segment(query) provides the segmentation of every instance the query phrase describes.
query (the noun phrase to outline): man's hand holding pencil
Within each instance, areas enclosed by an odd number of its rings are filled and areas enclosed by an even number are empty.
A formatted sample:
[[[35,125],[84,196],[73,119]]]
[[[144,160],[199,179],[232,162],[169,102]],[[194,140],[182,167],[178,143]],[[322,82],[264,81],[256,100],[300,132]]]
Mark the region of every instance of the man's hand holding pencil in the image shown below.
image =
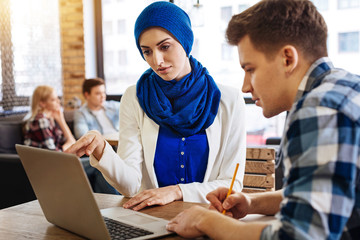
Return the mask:
[[[203,226],[209,226],[211,219],[216,219],[216,221],[222,222],[220,218],[228,218],[224,214],[237,219],[244,217],[249,213],[251,202],[250,198],[246,194],[240,193],[235,193],[232,189],[236,176],[239,164],[237,164],[235,169],[230,188],[222,187],[215,190],[206,195],[211,204],[209,208],[218,211],[207,211],[205,207],[195,206],[185,210],[179,214],[168,223],[167,230],[176,232],[184,237],[193,238],[204,235]],[[212,217],[208,215],[216,215]],[[218,212],[223,213],[223,214],[219,214]]]
[[[240,192],[236,193],[233,190],[228,197],[228,188],[222,187],[210,192],[207,196],[207,198],[210,202],[210,209],[213,209],[223,213],[226,210],[226,215],[230,216],[236,219],[239,219],[244,217],[250,213],[251,200],[248,195]]]
[[[241,193],[235,193],[232,189],[239,165],[239,163],[237,163],[232,180],[231,184],[229,189],[225,188],[226,187],[221,187],[207,194],[207,198],[211,204],[209,208],[216,210],[230,216],[238,219],[246,216],[249,212],[251,201],[249,197],[245,194]]]

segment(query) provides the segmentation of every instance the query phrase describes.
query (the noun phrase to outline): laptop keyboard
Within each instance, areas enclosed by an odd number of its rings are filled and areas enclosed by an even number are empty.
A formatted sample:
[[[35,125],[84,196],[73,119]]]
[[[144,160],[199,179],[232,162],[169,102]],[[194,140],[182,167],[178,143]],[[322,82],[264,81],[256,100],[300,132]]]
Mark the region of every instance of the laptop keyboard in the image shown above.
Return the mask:
[[[117,221],[106,217],[103,217],[108,230],[111,237],[111,239],[120,239],[118,240],[127,239],[131,239],[139,237],[149,235],[154,233],[137,227],[136,227],[123,223]]]

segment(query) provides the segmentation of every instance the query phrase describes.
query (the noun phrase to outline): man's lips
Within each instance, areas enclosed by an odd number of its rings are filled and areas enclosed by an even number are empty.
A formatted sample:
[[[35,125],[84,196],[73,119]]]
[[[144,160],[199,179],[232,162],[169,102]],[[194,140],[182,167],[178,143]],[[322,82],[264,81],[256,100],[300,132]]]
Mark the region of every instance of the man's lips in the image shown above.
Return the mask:
[[[252,98],[252,99],[255,103],[256,106],[260,106],[260,99],[258,98]]]

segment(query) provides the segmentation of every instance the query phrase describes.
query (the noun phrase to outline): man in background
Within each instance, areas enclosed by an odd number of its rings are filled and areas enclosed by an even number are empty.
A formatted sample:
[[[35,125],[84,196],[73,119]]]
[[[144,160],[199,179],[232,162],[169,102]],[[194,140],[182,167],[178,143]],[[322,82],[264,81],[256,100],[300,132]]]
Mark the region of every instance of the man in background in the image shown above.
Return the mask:
[[[112,133],[117,133],[119,130],[119,114],[120,102],[114,101],[106,101],[105,81],[100,78],[94,78],[92,79],[87,79],[83,82],[82,91],[86,101],[81,108],[75,111],[74,116],[74,129],[75,137],[78,139],[90,130],[96,130],[104,135]],[[88,161],[83,161],[84,168],[94,192],[101,193],[119,194],[117,190],[108,183],[103,176],[100,171],[92,167]]]
[[[95,78],[91,79],[87,79],[83,82],[82,91],[85,98],[86,102],[83,106],[76,111],[74,115],[74,129],[75,137],[78,139],[90,130],[96,130],[104,135],[112,133],[115,133],[119,131],[119,111],[120,103],[116,101],[106,101],[106,97],[105,86],[104,80],[100,78]]]

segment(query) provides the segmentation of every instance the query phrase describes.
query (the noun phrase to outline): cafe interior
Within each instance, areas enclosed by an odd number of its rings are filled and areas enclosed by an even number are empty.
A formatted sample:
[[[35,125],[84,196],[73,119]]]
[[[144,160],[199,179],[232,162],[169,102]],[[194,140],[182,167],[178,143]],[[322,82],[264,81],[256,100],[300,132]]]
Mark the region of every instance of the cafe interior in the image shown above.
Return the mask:
[[[24,123],[23,119],[30,109],[30,98],[33,91],[38,85],[49,85],[54,87],[60,99],[65,118],[69,128],[73,131],[73,113],[85,102],[81,87],[85,78],[103,78],[106,85],[106,99],[120,101],[123,94],[128,87],[135,84],[138,79],[148,66],[138,53],[135,42],[133,30],[136,17],[142,9],[154,1],[145,0],[0,0],[0,73],[0,192],[0,210],[37,199],[15,149],[15,144],[22,144],[24,140],[23,131]],[[192,54],[200,59],[218,82],[241,89],[243,73],[238,63],[236,48],[227,45],[224,38],[224,32],[231,15],[242,11],[258,1],[240,0],[205,1],[193,0],[169,0],[186,10],[190,17],[195,37]],[[341,16],[344,21],[360,13],[360,6],[346,7],[348,1],[313,1],[323,13],[329,25],[329,51],[339,64],[359,74],[358,64],[360,60],[359,43],[360,21],[347,21],[346,29],[339,31],[340,26],[332,21],[333,16],[342,11]],[[263,148],[270,158],[261,159],[267,163],[271,162],[272,171],[263,173],[263,177],[272,179],[270,186],[266,186],[265,190],[275,190],[277,180],[274,165],[275,155],[282,135],[286,117],[286,112],[271,119],[264,118],[260,108],[256,107],[250,95],[244,94],[247,111],[247,158],[258,158]],[[212,57],[207,57],[210,48]],[[337,2],[345,6],[336,5],[332,2]]]

